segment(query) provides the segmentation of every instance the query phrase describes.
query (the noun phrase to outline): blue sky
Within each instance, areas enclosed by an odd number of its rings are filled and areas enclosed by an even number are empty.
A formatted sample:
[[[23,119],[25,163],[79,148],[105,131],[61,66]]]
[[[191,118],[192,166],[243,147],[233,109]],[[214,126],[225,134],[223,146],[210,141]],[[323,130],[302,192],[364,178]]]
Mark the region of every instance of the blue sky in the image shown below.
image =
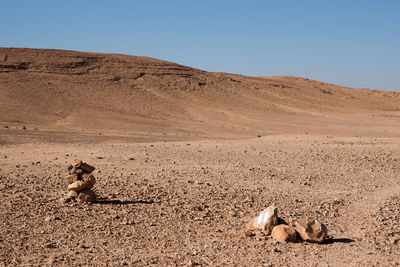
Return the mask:
[[[96,0],[65,1],[27,0],[0,0],[0,47],[13,47],[50,48],[98,52],[119,53],[146,56],[162,59],[210,71],[216,71],[258,76],[263,75],[295,75],[351,87],[385,90],[400,90],[400,1],[396,0],[347,1],[337,0],[286,0],[262,1],[188,0],[106,1]]]

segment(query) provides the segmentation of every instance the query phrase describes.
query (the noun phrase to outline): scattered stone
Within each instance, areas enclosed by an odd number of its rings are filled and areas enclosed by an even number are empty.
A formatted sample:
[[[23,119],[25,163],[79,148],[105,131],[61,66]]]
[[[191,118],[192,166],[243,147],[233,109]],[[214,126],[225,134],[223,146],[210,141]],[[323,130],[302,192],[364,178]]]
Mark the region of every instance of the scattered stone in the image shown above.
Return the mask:
[[[296,232],[293,228],[289,226],[284,224],[281,224],[274,227],[271,234],[272,238],[280,242],[294,242],[297,240],[297,236]]]
[[[95,191],[93,191],[89,189],[86,189],[80,192],[79,193],[77,200],[79,202],[84,202],[91,203],[95,201],[96,200],[96,196],[94,192]]]
[[[266,209],[261,212],[258,216],[253,218],[246,226],[245,236],[250,237],[262,232],[265,236],[271,234],[272,238],[280,242],[296,242],[298,238],[308,242],[321,243],[328,238],[328,233],[326,226],[316,219],[311,219],[307,217],[303,217],[295,223],[295,227],[292,227],[287,224],[284,219],[278,217],[278,212],[275,205],[271,205]]]
[[[6,125],[6,126],[3,127],[7,129],[10,127]]]
[[[57,248],[57,245],[53,243],[46,243],[45,246],[47,248]]]
[[[196,266],[196,265],[191,259],[187,264],[188,267],[191,267]]]
[[[99,159],[103,159],[105,157],[101,156],[98,156],[95,158]]]
[[[307,217],[303,217],[295,223],[295,229],[299,234],[304,241],[319,243],[323,242],[327,237],[327,230],[326,226],[317,220],[316,219],[314,220]]]
[[[250,235],[250,232],[261,231],[268,235],[271,234],[272,230],[278,223],[278,213],[277,209],[275,205],[271,205],[266,209],[259,214],[260,215],[254,218],[247,224],[246,229],[246,233],[247,231]]]
[[[61,220],[59,217],[55,216],[48,216],[43,220],[46,222],[54,221]]]

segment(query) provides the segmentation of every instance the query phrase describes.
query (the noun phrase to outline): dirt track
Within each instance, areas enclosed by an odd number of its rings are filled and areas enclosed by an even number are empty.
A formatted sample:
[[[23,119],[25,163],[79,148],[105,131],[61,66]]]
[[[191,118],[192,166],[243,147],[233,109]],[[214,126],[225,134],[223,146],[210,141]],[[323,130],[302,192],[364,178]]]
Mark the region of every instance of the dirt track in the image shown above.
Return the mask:
[[[400,214],[400,143],[399,139],[356,138],[306,135],[290,136],[280,135],[249,140],[164,142],[125,144],[28,144],[1,146],[0,153],[0,201],[0,262],[4,265],[38,264],[61,265],[150,265],[199,264],[203,266],[228,265],[249,266],[314,265],[349,266],[391,265],[400,264],[400,230],[398,222]],[[280,244],[271,240],[245,237],[244,228],[249,219],[271,203],[277,204],[280,216],[290,223],[304,215],[314,216],[327,225],[331,240],[322,245],[299,243]],[[98,182],[94,188],[100,198],[94,205],[60,204],[58,200],[66,190],[65,178],[67,165],[76,158],[82,159],[98,168],[95,172]]]

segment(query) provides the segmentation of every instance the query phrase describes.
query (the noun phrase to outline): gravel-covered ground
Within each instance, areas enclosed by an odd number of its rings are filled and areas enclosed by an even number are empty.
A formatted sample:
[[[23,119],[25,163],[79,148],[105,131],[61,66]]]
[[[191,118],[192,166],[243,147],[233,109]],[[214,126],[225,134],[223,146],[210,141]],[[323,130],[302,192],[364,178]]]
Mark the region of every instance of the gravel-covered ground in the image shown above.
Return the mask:
[[[273,136],[249,140],[227,141],[164,142],[126,144],[21,144],[0,146],[0,265],[160,265],[192,265],[211,266],[226,265],[249,266],[316,265],[347,266],[400,265],[400,139],[353,138],[303,135],[299,136]],[[244,232],[246,223],[260,211],[273,203],[278,207],[279,215],[290,224],[304,215],[317,218],[327,226],[330,239],[324,244],[294,243],[283,244],[264,237],[245,237]],[[94,188],[99,197],[98,202],[91,205],[81,204],[63,204],[58,200],[67,192],[65,178],[68,165],[75,159],[80,159],[96,167],[94,174],[98,180]]]

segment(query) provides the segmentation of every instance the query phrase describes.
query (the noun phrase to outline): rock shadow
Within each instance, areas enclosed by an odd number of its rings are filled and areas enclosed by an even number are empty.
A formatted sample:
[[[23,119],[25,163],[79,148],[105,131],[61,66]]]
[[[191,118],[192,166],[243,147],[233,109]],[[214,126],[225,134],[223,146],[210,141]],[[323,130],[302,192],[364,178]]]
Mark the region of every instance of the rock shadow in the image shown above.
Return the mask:
[[[157,203],[152,200],[148,201],[144,200],[134,200],[136,201],[127,200],[121,201],[123,200],[111,200],[103,199],[99,199],[94,203],[105,205],[122,205],[139,204],[155,204]]]
[[[355,242],[355,240],[347,238],[330,238],[326,240],[321,244],[325,244],[342,243],[351,243]]]

